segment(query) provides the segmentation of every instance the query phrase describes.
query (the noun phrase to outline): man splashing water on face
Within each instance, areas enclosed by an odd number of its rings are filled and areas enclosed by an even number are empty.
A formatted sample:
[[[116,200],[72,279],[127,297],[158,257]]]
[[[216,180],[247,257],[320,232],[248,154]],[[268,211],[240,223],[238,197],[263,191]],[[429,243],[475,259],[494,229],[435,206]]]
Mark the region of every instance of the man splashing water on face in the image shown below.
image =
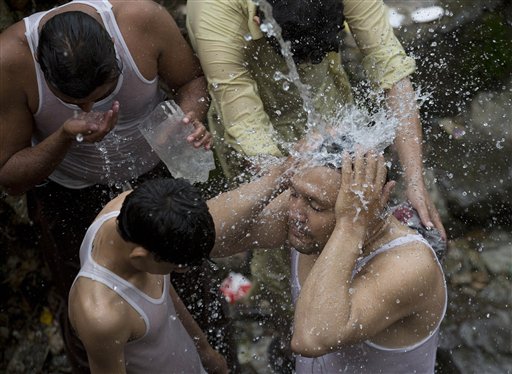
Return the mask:
[[[212,255],[228,255],[247,249],[288,247],[292,257],[292,290],[295,306],[291,347],[297,354],[296,373],[330,373],[335,372],[364,373],[433,373],[440,325],[446,311],[447,295],[443,272],[433,249],[423,237],[386,213],[386,204],[394,182],[386,182],[386,168],[383,156],[370,151],[355,150],[352,155],[345,151],[328,158],[310,157],[320,150],[339,151],[341,146],[333,146],[331,137],[329,143],[305,152],[307,161],[294,166],[295,174],[290,178],[290,162],[276,167],[258,181],[243,186],[208,202],[217,227],[222,228]],[[250,201],[239,196],[252,196]]]

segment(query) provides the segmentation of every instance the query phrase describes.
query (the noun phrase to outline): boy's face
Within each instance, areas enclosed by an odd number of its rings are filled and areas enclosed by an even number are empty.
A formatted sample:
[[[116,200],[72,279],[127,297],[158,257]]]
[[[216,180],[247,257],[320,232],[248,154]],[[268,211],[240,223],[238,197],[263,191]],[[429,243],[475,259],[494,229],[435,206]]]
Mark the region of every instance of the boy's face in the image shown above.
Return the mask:
[[[293,178],[291,183],[290,192],[288,226],[288,241],[293,248],[302,253],[307,254],[319,253],[323,249],[333,230],[336,222],[334,208],[341,181],[340,173],[336,170],[325,167],[314,167],[305,169],[296,174]]]

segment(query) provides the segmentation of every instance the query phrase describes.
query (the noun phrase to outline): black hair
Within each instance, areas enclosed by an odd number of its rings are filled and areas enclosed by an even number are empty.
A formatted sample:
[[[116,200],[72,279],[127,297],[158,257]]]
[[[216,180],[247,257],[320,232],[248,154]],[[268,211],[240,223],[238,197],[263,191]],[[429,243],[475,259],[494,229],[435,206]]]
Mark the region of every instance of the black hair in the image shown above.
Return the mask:
[[[273,16],[277,23],[281,26],[283,39],[291,43],[291,50],[295,63],[301,63],[308,59],[315,64],[320,63],[328,52],[338,51],[341,43],[341,32],[343,28],[344,21],[342,0],[267,0],[272,7]],[[269,41],[280,54],[281,48],[275,38],[271,37]],[[264,17],[260,11],[260,17]]]
[[[215,226],[207,205],[198,190],[185,180],[181,179],[158,179],[148,181],[142,184],[126,197],[117,220],[119,233],[124,240],[140,245],[153,254],[157,260],[169,262],[179,265],[186,265],[193,266],[199,264],[204,259],[208,257],[215,243]]]
[[[41,29],[37,51],[37,59],[47,82],[69,97],[80,99],[87,97],[98,87],[116,79],[122,71],[117,60],[113,41],[111,37],[102,25],[88,14],[78,11],[70,11],[55,15],[46,22]]]

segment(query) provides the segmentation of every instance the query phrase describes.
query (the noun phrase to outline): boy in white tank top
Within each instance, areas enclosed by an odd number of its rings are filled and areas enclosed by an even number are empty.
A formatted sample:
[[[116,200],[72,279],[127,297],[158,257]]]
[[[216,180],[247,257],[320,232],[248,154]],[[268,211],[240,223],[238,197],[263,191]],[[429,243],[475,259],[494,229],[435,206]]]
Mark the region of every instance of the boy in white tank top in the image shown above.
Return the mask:
[[[105,206],[87,232],[80,250],[81,269],[71,289],[69,297],[69,316],[72,326],[86,348],[91,373],[189,373],[228,372],[225,359],[209,345],[205,336],[177,295],[170,281],[173,271],[186,271],[188,266],[195,266],[208,257],[215,240],[215,227],[207,206],[199,192],[183,179],[160,179],[144,183],[133,191],[122,193]]]

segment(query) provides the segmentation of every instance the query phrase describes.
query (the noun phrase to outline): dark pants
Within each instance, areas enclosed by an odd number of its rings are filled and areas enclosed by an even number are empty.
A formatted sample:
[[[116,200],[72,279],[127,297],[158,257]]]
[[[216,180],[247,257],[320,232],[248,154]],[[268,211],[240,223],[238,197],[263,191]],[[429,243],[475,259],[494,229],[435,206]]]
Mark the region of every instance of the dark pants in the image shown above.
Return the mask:
[[[66,350],[74,373],[89,373],[87,356],[82,344],[73,332],[67,316],[67,303],[69,291],[80,268],[79,255],[79,249],[86,231],[104,205],[122,191],[121,187],[98,185],[76,190],[63,187],[56,183],[49,181],[31,190],[27,195],[29,214],[39,230],[40,238],[40,245],[47,263],[50,269],[57,294],[62,298],[62,302],[65,307],[59,318]],[[175,288],[186,305],[193,304],[186,299],[192,296],[201,299],[202,304],[215,303],[221,304],[225,302],[217,291],[216,283],[213,279],[214,275],[210,269],[202,271],[201,269],[210,266],[206,264],[195,271],[187,275],[188,281]],[[218,311],[219,318],[213,320],[204,312],[195,314],[196,320],[205,333],[211,330],[215,332],[211,340],[216,344],[216,322],[219,322],[223,331],[228,324],[225,319],[224,308],[220,307]],[[134,189],[144,181],[162,177],[172,177],[162,163],[151,171],[134,180],[128,182]],[[234,345],[223,342],[219,348],[226,348],[225,355],[236,358],[236,353],[228,352]],[[188,288],[200,284],[199,290],[188,290]]]

